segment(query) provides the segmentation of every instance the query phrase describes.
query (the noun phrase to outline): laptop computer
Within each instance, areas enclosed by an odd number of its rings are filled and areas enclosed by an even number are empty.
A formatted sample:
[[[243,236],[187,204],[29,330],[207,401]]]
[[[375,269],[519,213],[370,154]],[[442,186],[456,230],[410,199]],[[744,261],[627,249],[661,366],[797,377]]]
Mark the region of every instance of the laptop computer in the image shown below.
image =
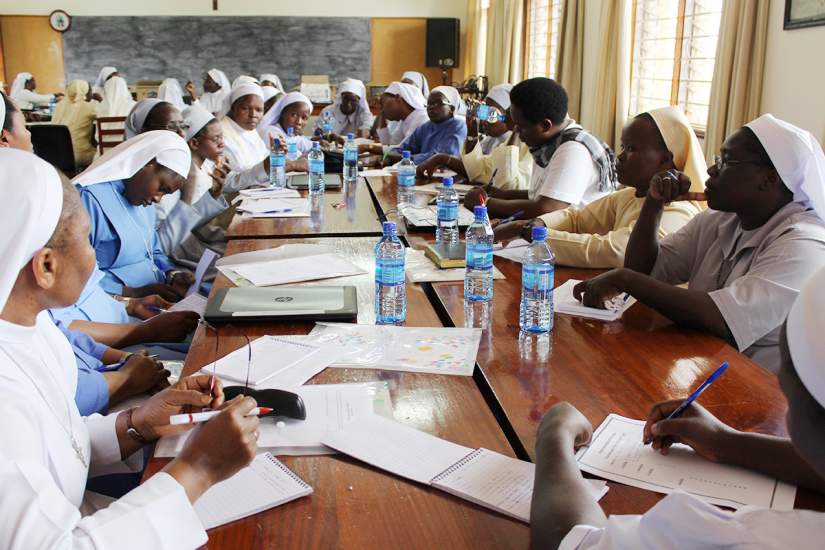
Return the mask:
[[[307,190],[309,187],[309,174],[297,174],[288,177],[287,187],[298,190]],[[325,189],[340,189],[343,185],[342,178],[340,174],[326,173],[324,175]]]
[[[223,323],[299,321],[355,321],[358,313],[356,288],[352,286],[278,286],[280,287],[228,288],[217,289],[214,294],[208,301],[204,317],[209,322]]]

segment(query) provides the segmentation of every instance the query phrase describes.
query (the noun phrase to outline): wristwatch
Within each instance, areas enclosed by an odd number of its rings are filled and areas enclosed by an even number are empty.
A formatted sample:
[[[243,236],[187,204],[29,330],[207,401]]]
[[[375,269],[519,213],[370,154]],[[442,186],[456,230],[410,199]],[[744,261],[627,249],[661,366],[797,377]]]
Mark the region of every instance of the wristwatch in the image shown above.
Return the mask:
[[[142,434],[135,427],[132,420],[133,412],[137,409],[136,408],[131,408],[126,411],[126,415],[127,433],[130,438],[138,442],[143,444],[147,444],[148,442]]]
[[[166,283],[171,285],[173,282],[174,278],[178,273],[182,273],[182,271],[180,270],[171,270],[166,273]]]

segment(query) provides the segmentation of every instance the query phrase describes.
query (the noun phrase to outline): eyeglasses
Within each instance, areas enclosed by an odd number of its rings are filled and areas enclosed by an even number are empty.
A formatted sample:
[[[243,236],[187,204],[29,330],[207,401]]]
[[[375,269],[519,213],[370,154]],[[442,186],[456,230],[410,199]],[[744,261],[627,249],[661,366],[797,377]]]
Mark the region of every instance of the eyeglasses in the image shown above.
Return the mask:
[[[216,145],[222,145],[224,142],[224,137],[221,135],[210,136],[208,135],[204,135],[200,137],[207,140],[211,141]]]
[[[726,166],[730,165],[743,164],[768,165],[764,162],[755,160],[738,160],[734,159],[724,158],[720,155],[714,155],[714,165],[717,171],[723,170]]]

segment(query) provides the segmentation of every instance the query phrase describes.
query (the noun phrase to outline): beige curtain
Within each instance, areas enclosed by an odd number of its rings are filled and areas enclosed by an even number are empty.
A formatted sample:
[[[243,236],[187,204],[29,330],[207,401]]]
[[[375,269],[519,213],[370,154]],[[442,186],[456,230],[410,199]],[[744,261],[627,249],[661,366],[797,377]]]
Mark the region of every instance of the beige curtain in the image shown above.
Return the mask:
[[[523,55],[524,13],[524,0],[490,0],[490,6],[488,10],[487,29],[486,70],[490,86],[502,83],[516,83],[523,79],[522,59]]]
[[[769,2],[760,0],[724,1],[718,41],[705,140],[705,153],[709,163],[727,135],[759,115],[769,18]]]
[[[466,79],[473,75],[477,76],[485,74],[486,42],[487,44],[486,27],[486,19],[483,6],[485,4],[484,0],[468,0],[468,24],[466,32],[466,43],[463,51],[462,62],[464,77]]]
[[[584,41],[585,0],[563,0],[559,29],[558,50],[555,71],[555,79],[567,90],[569,101],[569,115],[578,120],[581,116],[581,99]]]
[[[632,20],[632,7],[631,0],[612,0],[601,4],[602,8],[598,37],[600,42],[599,55],[595,68],[595,80],[593,93],[582,96],[581,123],[587,130],[599,137],[615,149],[620,140],[622,127],[626,121],[629,107]]]

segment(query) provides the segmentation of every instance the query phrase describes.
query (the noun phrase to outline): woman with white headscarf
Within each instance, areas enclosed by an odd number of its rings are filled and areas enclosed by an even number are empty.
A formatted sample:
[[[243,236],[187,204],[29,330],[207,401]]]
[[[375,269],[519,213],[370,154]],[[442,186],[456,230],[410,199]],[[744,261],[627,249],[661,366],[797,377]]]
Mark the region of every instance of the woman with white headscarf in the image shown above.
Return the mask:
[[[260,86],[256,83],[242,81],[234,85],[227,101],[229,105],[228,111],[221,121],[225,151],[225,156],[231,170],[242,171],[252,167],[260,163],[269,157],[269,148],[262,139],[257,130],[263,115],[263,93]]]
[[[397,146],[410,136],[417,128],[429,120],[426,109],[426,99],[418,88],[410,84],[398,82],[392,82],[382,94],[382,110],[377,122],[377,135],[382,145],[392,147]],[[374,154],[384,154],[383,148],[377,146],[363,145],[359,147],[360,152],[368,151]]]
[[[117,68],[112,66],[104,66],[100,71],[94,85],[92,87],[92,92],[105,97],[105,83],[111,78],[118,75]]]
[[[23,72],[18,74],[13,82],[10,92],[10,96],[16,101],[20,109],[26,110],[30,110],[40,106],[46,106],[57,97],[53,94],[39,94],[35,92],[36,86],[36,82],[31,73]]]
[[[175,106],[178,110],[182,111],[186,106],[186,105],[183,99],[183,92],[177,79],[172,78],[168,78],[163,80],[158,89],[157,95],[157,99],[167,102]]]
[[[67,126],[71,136],[75,162],[77,166],[84,167],[89,165],[93,160],[96,150],[92,144],[93,130],[93,124],[96,117],[96,105],[86,100],[89,92],[89,83],[82,80],[74,80],[67,86],[66,97],[59,102],[55,108],[52,118],[52,123]]]
[[[374,119],[367,102],[366,89],[362,81],[350,78],[345,80],[339,85],[334,103],[324,108],[316,121],[316,134],[323,135],[323,122],[325,116],[331,117],[333,123],[332,134],[331,138],[342,144],[347,134],[352,133],[356,137],[367,137]]]
[[[270,73],[262,73],[259,80],[261,86],[264,88],[269,87],[273,87],[277,89],[282,93],[286,93],[282,83],[280,79],[276,74]]]
[[[135,471],[141,466],[144,445],[158,439],[170,417],[186,408],[221,407],[224,396],[219,382],[212,388],[209,376],[185,378],[175,386],[152,396],[143,406],[106,416],[81,417],[73,401],[78,376],[71,347],[49,318],[45,308],[69,304],[76,299],[94,264],[94,255],[85,236],[88,222],[72,186],[62,183],[55,169],[30,153],[4,149],[0,153],[0,185],[7,200],[0,203],[0,217],[7,226],[9,238],[0,243],[0,256],[5,265],[0,283],[0,412],[5,421],[0,424],[0,483],[4,489],[0,493],[0,548],[94,548],[98,549],[197,548],[208,540],[192,504],[213,484],[234,474],[255,456],[258,419],[244,416],[256,405],[251,398],[238,399],[191,436],[185,451],[161,472],[103,509],[84,493],[88,478],[105,473]]]
[[[104,98],[97,108],[98,117],[116,117],[127,116],[135,103],[124,79],[118,76],[113,76],[107,80],[104,86]]]
[[[129,139],[143,132],[150,130],[168,130],[174,132],[183,137],[184,133],[183,121],[181,111],[171,103],[155,98],[147,98],[136,103],[127,117],[125,125],[125,137]]]
[[[402,75],[400,82],[413,85],[421,91],[423,97],[429,97],[430,91],[429,85],[426,76],[419,72],[415,71],[405,71]]]
[[[214,68],[207,71],[203,84],[204,94],[199,97],[197,96],[195,86],[191,81],[186,83],[186,89],[192,98],[192,104],[199,104],[208,111],[214,114],[218,114],[222,112],[227,98],[231,92],[231,84],[223,71]]]
[[[312,140],[302,135],[303,130],[307,123],[312,110],[312,103],[307,97],[299,92],[289,92],[281,97],[265,115],[257,127],[262,140],[268,141],[278,139],[282,146],[286,146],[290,129],[297,145],[298,151],[302,156],[312,149]]]

